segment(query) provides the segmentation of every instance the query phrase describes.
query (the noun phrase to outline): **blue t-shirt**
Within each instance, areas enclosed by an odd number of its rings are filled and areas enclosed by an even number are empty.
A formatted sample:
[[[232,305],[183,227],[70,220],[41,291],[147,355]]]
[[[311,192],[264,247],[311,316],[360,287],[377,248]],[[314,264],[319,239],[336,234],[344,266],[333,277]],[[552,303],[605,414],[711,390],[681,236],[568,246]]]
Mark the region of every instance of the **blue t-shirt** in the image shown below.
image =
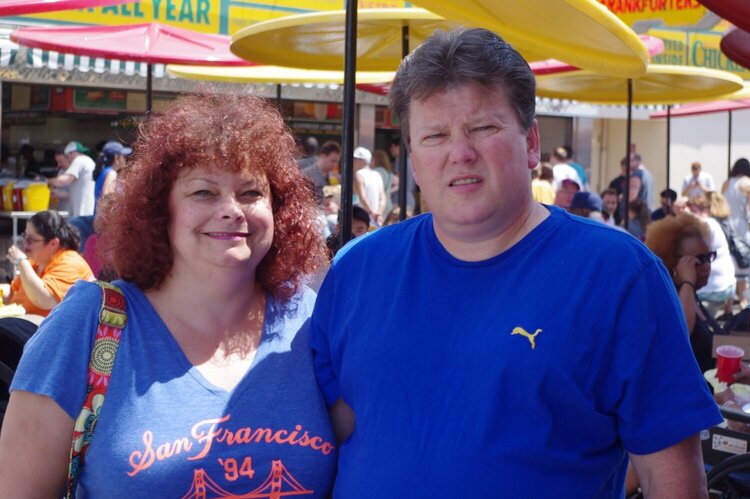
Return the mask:
[[[210,384],[188,360],[143,293],[132,284],[118,281],[127,298],[127,320],[105,401],[80,480],[78,497],[112,498],[153,497],[193,497],[189,494],[206,487],[211,498],[263,493],[280,484],[282,493],[295,491],[307,497],[326,498],[330,492],[336,465],[336,451],[325,404],[316,385],[308,342],[309,316],[316,296],[308,289],[285,306],[268,297],[262,340],[250,371],[235,389],[229,392]],[[76,284],[28,343],[11,388],[49,396],[75,420],[84,401],[88,358],[101,299],[101,289],[92,283]]]
[[[334,491],[334,498],[496,497],[622,497],[628,451],[642,455],[661,450],[722,420],[693,358],[682,313],[671,280],[658,259],[633,237],[550,206],[551,215],[512,248],[486,261],[466,262],[452,257],[436,238],[430,213],[377,231],[341,250],[320,289],[312,321],[311,345],[315,353],[316,374],[329,404],[340,397],[355,411],[357,428],[340,447],[339,468]]]

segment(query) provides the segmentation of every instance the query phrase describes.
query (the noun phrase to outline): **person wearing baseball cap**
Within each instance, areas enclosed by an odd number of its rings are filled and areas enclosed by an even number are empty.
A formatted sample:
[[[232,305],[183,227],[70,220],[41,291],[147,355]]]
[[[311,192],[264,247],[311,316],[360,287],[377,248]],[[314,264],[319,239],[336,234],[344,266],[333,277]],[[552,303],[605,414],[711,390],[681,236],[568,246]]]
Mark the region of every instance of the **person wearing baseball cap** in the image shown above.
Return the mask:
[[[94,213],[90,215],[84,215],[71,219],[70,223],[79,230],[80,236],[80,244],[79,251],[83,254],[88,240],[94,232],[94,227],[93,227],[97,204],[102,195],[109,194],[114,188],[117,173],[125,164],[125,158],[132,153],[132,149],[125,146],[117,141],[109,141],[104,144],[101,154],[97,160],[92,175],[94,183]]]
[[[372,153],[365,147],[359,146],[353,151],[355,176],[354,177],[354,190],[358,197],[357,203],[366,211],[371,218],[371,223],[377,227],[383,222],[383,216],[386,204],[386,197],[382,177],[371,167],[372,157]]]
[[[95,183],[92,175],[96,166],[94,160],[85,154],[90,150],[77,141],[71,141],[65,146],[64,153],[70,163],[67,169],[58,176],[47,180],[50,187],[57,188],[69,186],[70,192],[69,198],[71,217],[85,216],[94,214],[95,199],[94,192]]]

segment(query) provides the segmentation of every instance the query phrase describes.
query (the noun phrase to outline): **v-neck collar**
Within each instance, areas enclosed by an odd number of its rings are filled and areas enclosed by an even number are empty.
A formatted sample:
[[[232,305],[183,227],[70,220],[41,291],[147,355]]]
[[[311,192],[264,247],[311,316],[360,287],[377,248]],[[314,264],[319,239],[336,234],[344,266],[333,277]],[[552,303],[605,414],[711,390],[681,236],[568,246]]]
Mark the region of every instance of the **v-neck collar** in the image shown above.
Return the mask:
[[[145,312],[146,318],[153,326],[155,332],[165,344],[178,363],[193,380],[207,391],[223,400],[228,401],[242,393],[246,388],[249,379],[258,363],[264,359],[272,348],[274,334],[270,326],[269,315],[272,310],[273,298],[266,293],[266,301],[264,319],[259,344],[252,363],[242,378],[232,390],[226,390],[217,386],[208,380],[187,357],[172,333],[145,294],[135,286],[129,285],[137,290],[138,296],[143,303],[138,307]]]

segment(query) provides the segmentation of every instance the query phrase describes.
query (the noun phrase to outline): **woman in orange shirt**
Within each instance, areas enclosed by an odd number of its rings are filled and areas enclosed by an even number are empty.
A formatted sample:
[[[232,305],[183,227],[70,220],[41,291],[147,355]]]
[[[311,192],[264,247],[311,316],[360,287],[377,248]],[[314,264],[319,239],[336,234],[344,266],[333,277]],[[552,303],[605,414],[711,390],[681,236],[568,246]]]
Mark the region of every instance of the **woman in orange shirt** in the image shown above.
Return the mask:
[[[26,314],[21,316],[0,318],[0,340],[2,344],[0,360],[14,370],[17,365],[23,346],[36,330],[39,324],[63,298],[71,286],[79,280],[94,280],[94,276],[88,264],[77,252],[79,237],[77,231],[64,220],[56,211],[43,211],[32,216],[27,223],[23,239],[23,249],[11,245],[7,252],[7,259],[14,263],[18,273],[11,285],[10,295],[3,298],[6,304],[18,304],[24,307]]]
[[[77,252],[79,235],[58,213],[50,211],[36,213],[28,222],[23,237],[23,251],[14,245],[9,248],[7,256],[15,265],[18,270],[18,274],[11,284],[11,294],[7,302],[23,305],[27,313],[45,317],[62,299],[70,287],[80,279],[94,280],[93,274],[89,266]]]

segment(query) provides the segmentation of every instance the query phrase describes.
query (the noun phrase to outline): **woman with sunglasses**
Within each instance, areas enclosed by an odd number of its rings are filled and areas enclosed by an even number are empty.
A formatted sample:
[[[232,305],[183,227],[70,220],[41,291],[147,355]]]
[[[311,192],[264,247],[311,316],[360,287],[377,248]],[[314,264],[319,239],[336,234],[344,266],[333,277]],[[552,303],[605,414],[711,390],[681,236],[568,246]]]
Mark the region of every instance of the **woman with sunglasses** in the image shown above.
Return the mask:
[[[710,250],[706,242],[710,234],[709,226],[697,217],[689,213],[684,213],[679,215],[658,220],[649,225],[646,235],[646,244],[662,261],[671,274],[678,293],[690,334],[690,341],[701,371],[706,371],[715,367],[715,362],[712,358],[712,338],[714,334],[723,334],[722,328],[705,308],[697,297],[696,292],[708,283],[712,262],[716,259],[717,253]]]
[[[62,299],[70,287],[79,280],[95,280],[90,267],[77,252],[79,237],[78,232],[55,211],[43,211],[32,216],[27,223],[23,239],[23,250],[14,245],[8,249],[7,257],[17,268],[18,274],[11,284],[11,294],[4,302],[21,304],[28,313],[46,317]]]
[[[44,211],[35,214],[28,220],[23,238],[22,249],[14,245],[7,250],[7,259],[12,262],[17,270],[17,275],[11,284],[9,295],[2,298],[4,302],[23,306],[27,314],[21,316],[0,318],[0,360],[12,369],[16,368],[20,358],[24,344],[36,331],[39,324],[63,298],[74,283],[80,280],[95,280],[88,263],[77,253],[79,235],[56,211]],[[7,401],[7,392],[1,396]]]

